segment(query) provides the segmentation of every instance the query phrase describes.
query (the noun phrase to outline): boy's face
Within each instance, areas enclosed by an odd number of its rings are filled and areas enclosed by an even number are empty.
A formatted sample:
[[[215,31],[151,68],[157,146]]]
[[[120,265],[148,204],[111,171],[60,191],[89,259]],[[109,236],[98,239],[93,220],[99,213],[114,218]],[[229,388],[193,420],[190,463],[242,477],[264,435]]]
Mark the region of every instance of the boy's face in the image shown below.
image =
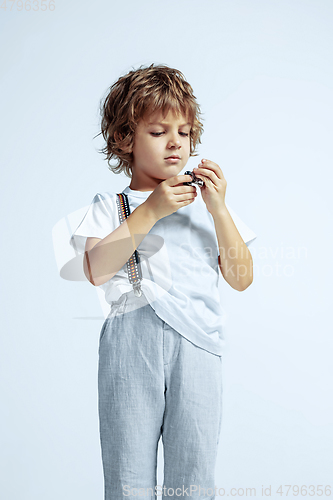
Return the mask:
[[[181,115],[177,116],[171,111],[163,118],[162,112],[158,111],[149,115],[138,123],[135,133],[133,149],[132,150],[134,159],[133,162],[132,177],[130,188],[136,190],[147,191],[154,190],[160,182],[176,175],[185,167],[190,155],[190,135],[191,125],[185,117]],[[171,160],[169,156],[178,156],[179,159]]]

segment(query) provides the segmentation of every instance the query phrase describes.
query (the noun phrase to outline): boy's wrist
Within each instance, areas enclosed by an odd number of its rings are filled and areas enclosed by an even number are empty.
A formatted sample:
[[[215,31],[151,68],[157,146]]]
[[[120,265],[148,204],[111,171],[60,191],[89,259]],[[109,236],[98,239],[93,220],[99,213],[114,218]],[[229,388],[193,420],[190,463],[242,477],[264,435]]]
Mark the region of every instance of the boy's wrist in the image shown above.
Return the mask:
[[[139,210],[142,211],[143,217],[150,222],[152,226],[159,220],[157,217],[155,212],[150,207],[147,203],[146,200],[145,202],[138,206],[137,209],[141,209]]]

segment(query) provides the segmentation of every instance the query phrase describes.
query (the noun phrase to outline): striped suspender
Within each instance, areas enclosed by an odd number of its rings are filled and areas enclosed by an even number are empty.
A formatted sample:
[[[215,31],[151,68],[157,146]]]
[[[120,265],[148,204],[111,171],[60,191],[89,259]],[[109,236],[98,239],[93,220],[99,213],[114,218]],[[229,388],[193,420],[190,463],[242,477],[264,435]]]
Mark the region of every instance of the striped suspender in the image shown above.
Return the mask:
[[[140,259],[139,253],[136,249],[127,262],[127,269],[129,281],[133,286],[134,294],[139,297],[142,295],[141,284],[142,277]],[[119,218],[121,224],[130,214],[130,209],[128,199],[126,193],[121,193],[116,197]]]

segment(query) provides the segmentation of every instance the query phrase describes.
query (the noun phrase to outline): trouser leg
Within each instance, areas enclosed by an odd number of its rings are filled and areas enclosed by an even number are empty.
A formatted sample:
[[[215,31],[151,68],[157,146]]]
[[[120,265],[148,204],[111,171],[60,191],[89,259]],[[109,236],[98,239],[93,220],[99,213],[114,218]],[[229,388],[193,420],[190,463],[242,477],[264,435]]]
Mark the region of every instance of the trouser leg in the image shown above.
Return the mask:
[[[164,452],[164,487],[169,489],[163,499],[168,500],[175,498],[208,499],[215,498],[214,491],[215,483],[214,478],[218,445],[222,419],[222,358],[200,348],[193,344],[169,327],[164,326],[164,364],[166,393],[165,394],[165,410],[162,431],[162,436]]]
[[[100,433],[105,489],[105,500],[119,500],[127,497],[131,498],[130,491],[139,496],[139,488],[145,488],[145,498],[150,498],[147,492],[151,492],[154,499],[156,482],[157,450],[164,410],[164,384],[162,351],[163,347],[163,338],[162,321],[156,315],[150,305],[143,306],[129,312],[115,316],[110,318],[103,327],[100,338],[98,380]],[[126,295],[122,304],[126,304]]]

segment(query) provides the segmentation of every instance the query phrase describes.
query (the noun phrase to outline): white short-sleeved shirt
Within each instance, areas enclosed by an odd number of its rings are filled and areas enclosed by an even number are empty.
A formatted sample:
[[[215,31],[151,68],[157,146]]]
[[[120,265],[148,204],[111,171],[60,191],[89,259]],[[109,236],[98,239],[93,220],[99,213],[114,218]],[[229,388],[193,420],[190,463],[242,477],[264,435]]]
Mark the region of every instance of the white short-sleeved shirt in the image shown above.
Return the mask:
[[[196,345],[216,355],[221,355],[225,344],[223,333],[223,315],[218,288],[219,272],[218,260],[219,250],[214,221],[201,196],[201,191],[197,188],[197,197],[192,203],[157,221],[137,248],[140,255],[142,276],[141,289],[156,314],[187,339]],[[117,193],[103,192],[94,197],[84,218],[71,236],[70,243],[76,251],[83,254],[87,237],[95,237],[103,239],[120,225],[116,199]],[[122,294],[134,290],[128,279],[126,264],[108,281],[99,287],[105,292],[105,299],[110,304],[118,299]],[[227,204],[225,204],[244,242],[249,245],[257,236],[234,212]],[[148,198],[153,191],[137,191],[126,187],[123,191],[128,197],[131,213]]]

